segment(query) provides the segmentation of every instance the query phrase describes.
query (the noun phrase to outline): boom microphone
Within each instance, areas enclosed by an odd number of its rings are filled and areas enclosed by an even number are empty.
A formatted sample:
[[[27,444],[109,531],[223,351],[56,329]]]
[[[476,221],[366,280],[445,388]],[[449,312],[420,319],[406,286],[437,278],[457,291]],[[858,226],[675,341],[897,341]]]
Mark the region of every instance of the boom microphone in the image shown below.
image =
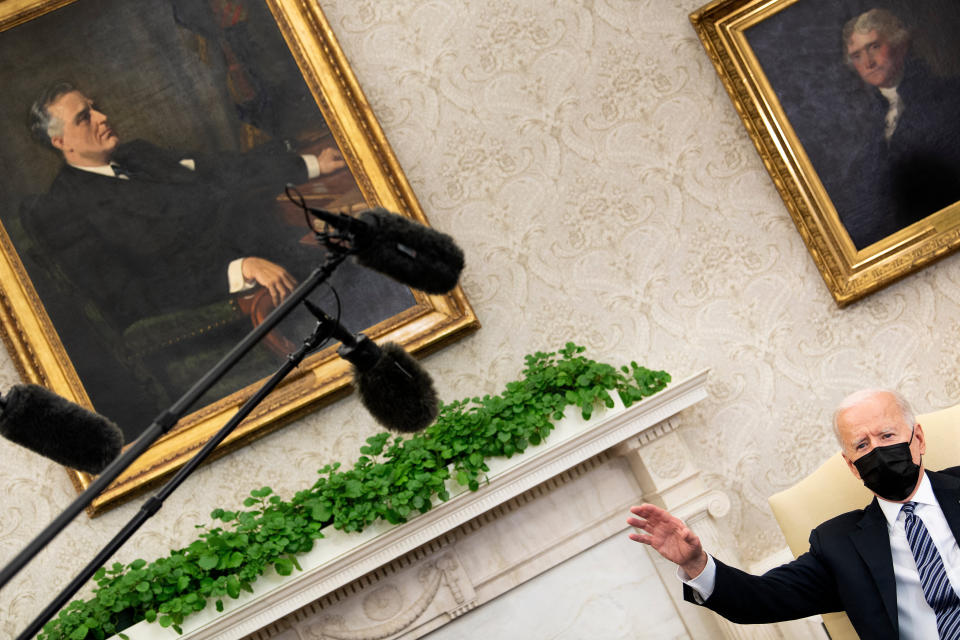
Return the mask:
[[[450,236],[402,216],[379,207],[361,213],[357,218],[344,214],[336,214],[323,210],[307,208],[310,213],[342,232],[352,236],[354,253],[359,264],[384,274],[405,285],[432,294],[446,293],[455,287],[464,266],[464,254]]]
[[[13,386],[5,397],[0,397],[0,435],[9,440],[63,465],[93,474],[98,474],[119,454],[124,444],[122,432],[113,422],[70,401],[38,385],[24,384]]]
[[[399,345],[391,342],[385,343],[381,349],[367,337],[360,333],[357,349],[365,349],[370,345],[378,348],[378,356],[371,366],[354,363],[353,372],[361,401],[368,411],[381,425],[391,430],[406,433],[418,432],[430,425],[438,415],[438,398],[430,377],[414,358]],[[352,362],[357,350],[343,346],[337,352],[345,359]]]
[[[437,417],[439,400],[429,375],[412,356],[399,345],[389,342],[380,347],[362,333],[355,336],[339,323],[306,299],[304,303],[321,322],[332,328],[332,336],[342,343],[337,354],[352,364],[353,378],[363,405],[376,421],[389,430],[404,433],[418,432],[430,425]]]

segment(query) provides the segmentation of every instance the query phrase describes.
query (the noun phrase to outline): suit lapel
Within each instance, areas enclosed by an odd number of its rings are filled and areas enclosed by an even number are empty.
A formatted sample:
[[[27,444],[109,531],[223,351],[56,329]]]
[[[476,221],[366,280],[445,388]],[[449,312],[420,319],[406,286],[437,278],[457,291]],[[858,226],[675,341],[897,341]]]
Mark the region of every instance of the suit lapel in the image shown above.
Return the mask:
[[[881,596],[890,621],[894,629],[898,629],[896,584],[886,520],[875,498],[864,511],[864,516],[858,523],[858,529],[849,534],[857,551],[867,566]]]
[[[928,472],[932,488],[956,541],[960,542],[960,477],[938,472]]]
[[[175,154],[163,150],[141,141],[134,141],[120,146],[113,155],[114,159],[122,165],[130,174],[132,178],[165,184],[191,184],[196,183],[197,179],[196,173],[180,164]]]

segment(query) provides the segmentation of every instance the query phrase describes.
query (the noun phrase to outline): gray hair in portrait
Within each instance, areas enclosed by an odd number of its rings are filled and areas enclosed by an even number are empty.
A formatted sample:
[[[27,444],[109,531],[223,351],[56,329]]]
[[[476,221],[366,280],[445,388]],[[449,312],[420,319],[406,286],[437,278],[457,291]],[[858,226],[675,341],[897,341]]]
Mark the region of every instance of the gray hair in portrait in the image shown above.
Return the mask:
[[[52,149],[54,148],[50,137],[62,134],[63,122],[49,113],[48,107],[62,96],[78,89],[73,84],[61,81],[52,84],[45,88],[37,97],[29,109],[29,116],[28,125],[34,139]]]
[[[844,45],[844,58],[848,65],[853,66],[846,52],[846,46],[854,32],[864,34],[875,30],[879,35],[883,36],[890,45],[898,47],[908,44],[910,37],[910,32],[896,15],[886,9],[874,8],[852,18],[845,23],[842,32],[842,41]]]

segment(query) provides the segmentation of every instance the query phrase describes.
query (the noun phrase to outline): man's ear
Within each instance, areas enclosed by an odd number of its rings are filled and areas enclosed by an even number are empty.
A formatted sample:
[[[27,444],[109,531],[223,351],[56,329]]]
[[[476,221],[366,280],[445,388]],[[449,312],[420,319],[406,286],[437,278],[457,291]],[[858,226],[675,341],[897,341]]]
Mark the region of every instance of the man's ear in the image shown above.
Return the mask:
[[[862,480],[861,476],[860,476],[859,472],[853,462],[848,458],[846,454],[842,452],[841,454],[843,459],[852,473],[858,480]]]
[[[63,136],[57,135],[59,136],[51,136],[50,139],[51,144],[54,148],[59,150],[62,152],[64,148]]]
[[[926,449],[926,444],[925,437],[921,424],[917,423],[914,428],[914,438],[918,441],[919,447],[919,451],[921,455],[925,455]]]

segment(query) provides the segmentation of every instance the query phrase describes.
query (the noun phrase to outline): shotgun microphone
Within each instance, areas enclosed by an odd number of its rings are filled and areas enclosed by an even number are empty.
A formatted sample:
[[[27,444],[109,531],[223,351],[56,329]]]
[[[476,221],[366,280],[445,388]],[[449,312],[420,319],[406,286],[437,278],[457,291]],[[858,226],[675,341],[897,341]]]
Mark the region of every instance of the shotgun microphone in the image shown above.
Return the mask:
[[[13,386],[5,396],[0,398],[0,435],[9,440],[63,465],[92,474],[98,474],[119,454],[124,444],[121,430],[107,418],[86,409],[38,385],[22,384]]]
[[[313,215],[351,238],[352,250],[358,263],[386,275],[403,284],[430,294],[443,294],[455,288],[464,265],[464,255],[451,236],[379,207],[361,213],[356,217],[302,206]]]
[[[376,421],[389,430],[404,433],[418,432],[430,425],[438,415],[439,400],[430,376],[411,355],[396,343],[388,342],[381,347],[363,334],[354,335],[309,300],[304,300],[304,305],[331,331],[331,336],[342,343],[337,354],[352,364],[353,379],[363,405]]]

